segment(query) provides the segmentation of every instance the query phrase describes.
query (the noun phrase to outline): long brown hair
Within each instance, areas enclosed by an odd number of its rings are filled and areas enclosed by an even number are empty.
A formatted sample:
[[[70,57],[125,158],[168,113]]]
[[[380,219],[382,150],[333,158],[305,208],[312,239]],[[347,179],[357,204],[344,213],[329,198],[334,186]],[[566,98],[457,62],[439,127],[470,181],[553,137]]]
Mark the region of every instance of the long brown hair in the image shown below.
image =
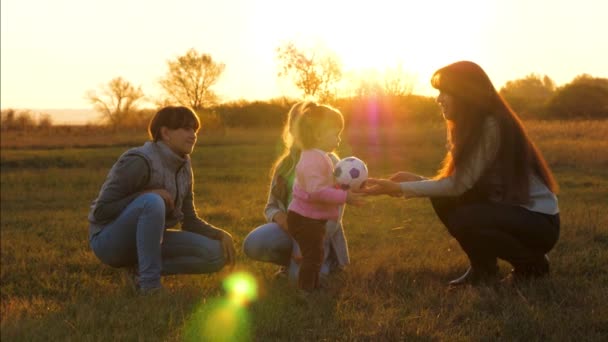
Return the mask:
[[[431,79],[431,83],[433,87],[452,96],[454,103],[453,114],[447,122],[448,152],[444,158],[443,166],[436,177],[441,178],[451,175],[470,157],[472,152],[479,143],[484,123],[487,117],[494,117],[498,124],[500,145],[494,164],[504,187],[503,192],[503,201],[522,204],[529,202],[529,173],[534,172],[552,192],[557,193],[558,186],[547,163],[538,149],[528,136],[520,119],[496,90],[485,71],[478,65],[469,61],[460,61],[441,68],[434,73]]]

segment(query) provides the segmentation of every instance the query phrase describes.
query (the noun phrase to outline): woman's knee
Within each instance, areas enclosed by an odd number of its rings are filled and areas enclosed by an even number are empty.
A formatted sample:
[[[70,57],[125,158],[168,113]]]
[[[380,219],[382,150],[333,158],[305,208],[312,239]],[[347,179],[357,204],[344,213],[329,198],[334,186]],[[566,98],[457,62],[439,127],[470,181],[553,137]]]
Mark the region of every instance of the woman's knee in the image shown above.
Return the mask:
[[[211,273],[220,271],[226,264],[227,260],[226,260],[224,251],[222,245],[218,243],[218,244],[211,247],[210,252],[211,258],[205,262],[204,268],[206,272]]]
[[[283,251],[290,252],[292,247],[292,240],[277,224],[271,223],[259,227],[250,232],[243,241],[243,251],[245,255],[252,259],[265,261],[265,255],[272,254],[276,251],[279,252]]]
[[[207,263],[204,267],[205,271],[204,273],[213,273],[218,272],[226,266],[226,261],[224,257],[223,256],[211,262]]]
[[[260,242],[255,233],[255,229],[254,231],[250,232],[245,238],[243,242],[242,249],[245,255],[250,258],[255,259],[257,259],[256,258],[260,252]]]
[[[453,201],[448,198],[444,197],[437,197],[435,198],[430,198],[431,204],[436,214],[439,219],[448,230],[451,234],[452,232],[450,228],[451,223],[448,217],[449,214],[453,208]]]
[[[144,210],[163,213],[163,217],[166,209],[166,208],[164,199],[158,194],[152,192],[148,192],[138,196],[136,200],[142,202],[142,207]]]
[[[222,246],[219,241],[212,241],[211,243],[207,242],[202,246],[200,246],[200,252],[198,262],[193,265],[196,269],[193,273],[197,273],[201,274],[208,273],[212,273],[220,271],[226,264],[226,260],[224,251]]]
[[[443,198],[432,199],[433,207],[438,217],[451,235],[457,237],[470,231],[475,226],[486,219],[479,216],[483,213],[480,210],[481,208],[475,205],[461,205],[453,206],[449,199]]]
[[[91,248],[96,257],[103,263],[114,268],[118,268],[136,265],[137,263],[137,257],[135,249],[127,250],[115,248],[111,246],[106,246],[101,244],[91,243]]]

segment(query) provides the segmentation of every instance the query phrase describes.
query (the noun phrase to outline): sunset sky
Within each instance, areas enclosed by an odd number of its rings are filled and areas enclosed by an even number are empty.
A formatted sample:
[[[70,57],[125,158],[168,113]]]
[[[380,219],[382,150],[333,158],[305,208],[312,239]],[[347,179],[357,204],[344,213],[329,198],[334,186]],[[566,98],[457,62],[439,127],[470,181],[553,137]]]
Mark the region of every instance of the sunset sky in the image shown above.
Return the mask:
[[[224,100],[240,99],[259,100],[296,94],[287,82],[277,80],[275,48],[288,39],[303,44],[320,43],[337,53],[347,71],[394,68],[399,64],[418,81],[414,89],[415,94],[434,95],[427,83],[431,73],[445,64],[464,59],[476,61],[486,70],[498,88],[509,80],[521,78],[530,73],[546,74],[559,85],[570,82],[576,75],[587,73],[597,77],[608,77],[608,0],[466,0],[366,1],[310,0],[306,1],[184,0],[162,1],[122,0],[1,0],[1,108],[91,108],[84,96],[87,91],[98,87],[119,76],[142,88],[150,98],[160,94],[158,81],[167,71],[166,61],[183,54],[190,48],[210,54],[213,58],[226,64],[225,72],[215,89]]]

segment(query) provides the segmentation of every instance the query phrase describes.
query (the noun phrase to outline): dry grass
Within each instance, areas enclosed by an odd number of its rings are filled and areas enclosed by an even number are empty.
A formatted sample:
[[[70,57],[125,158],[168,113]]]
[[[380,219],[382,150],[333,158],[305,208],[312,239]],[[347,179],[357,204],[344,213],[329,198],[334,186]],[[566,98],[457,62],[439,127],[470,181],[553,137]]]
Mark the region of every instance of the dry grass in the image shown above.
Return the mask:
[[[259,285],[259,299],[248,307],[216,309],[222,299],[221,282],[229,273],[228,269],[213,275],[174,276],[162,279],[169,293],[151,298],[133,297],[119,271],[100,264],[88,247],[86,217],[89,203],[95,196],[109,168],[127,145],[139,145],[145,136],[109,135],[86,146],[87,134],[54,136],[54,140],[34,137],[7,142],[2,134],[0,313],[1,340],[100,340],[190,340],[209,339],[213,336],[236,340],[339,340],[494,340],[605,341],[608,335],[608,216],[608,178],[605,134],[608,129],[608,121],[580,122],[530,122],[526,125],[554,169],[562,188],[560,199],[562,230],[561,240],[551,254],[553,277],[518,287],[480,287],[447,292],[445,282],[466,269],[466,258],[435,217],[427,200],[398,200],[378,197],[360,209],[348,208],[344,219],[353,263],[345,272],[333,276],[327,294],[318,298],[312,308],[297,305],[292,287],[270,278],[276,266],[247,260],[239,250],[237,268],[255,275]],[[263,222],[262,213],[269,179],[268,169],[279,149],[277,129],[228,131],[223,135],[202,135],[193,157],[196,180],[197,205],[203,218],[231,232],[238,247],[250,230]],[[360,156],[369,163],[371,175],[386,175],[403,168],[432,176],[442,157],[444,133],[442,126],[430,125],[376,131],[350,127],[339,154]],[[104,140],[118,145],[102,148]],[[501,262],[501,273],[510,267]],[[234,322],[234,331],[227,323]]]

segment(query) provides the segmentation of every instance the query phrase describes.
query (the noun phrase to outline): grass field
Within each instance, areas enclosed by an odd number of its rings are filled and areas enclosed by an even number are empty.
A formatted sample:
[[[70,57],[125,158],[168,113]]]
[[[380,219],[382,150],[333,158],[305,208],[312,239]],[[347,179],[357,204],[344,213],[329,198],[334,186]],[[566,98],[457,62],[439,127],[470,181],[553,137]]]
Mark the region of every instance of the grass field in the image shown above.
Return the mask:
[[[280,150],[278,130],[229,130],[223,135],[202,135],[193,155],[196,201],[200,216],[233,234],[238,252],[236,270],[249,272],[258,280],[258,299],[246,308],[226,305],[221,281],[231,273],[227,269],[212,275],[175,276],[162,278],[168,293],[150,297],[133,296],[119,270],[101,264],[90,251],[87,240],[87,211],[110,167],[126,147],[142,144],[145,134],[96,137],[94,133],[47,134],[47,139],[2,132],[1,171],[1,341],[213,340],[296,341],[408,340],[433,341],[608,341],[608,149],[608,121],[581,121],[577,122],[527,122],[528,130],[548,159],[561,186],[560,203],[562,226],[561,240],[550,254],[553,276],[516,287],[478,287],[448,291],[445,282],[459,275],[468,267],[465,256],[434,215],[427,199],[400,200],[386,197],[373,198],[363,208],[347,208],[344,221],[352,262],[346,271],[332,276],[327,295],[319,297],[312,308],[297,305],[292,288],[284,281],[271,279],[276,267],[246,259],[239,247],[247,233],[261,223],[269,179],[269,167]],[[372,131],[368,128],[348,128],[339,155],[356,155],[367,161],[372,176],[385,176],[402,169],[432,176],[443,156],[444,130],[439,124]],[[506,274],[511,267],[500,262],[501,273]]]

